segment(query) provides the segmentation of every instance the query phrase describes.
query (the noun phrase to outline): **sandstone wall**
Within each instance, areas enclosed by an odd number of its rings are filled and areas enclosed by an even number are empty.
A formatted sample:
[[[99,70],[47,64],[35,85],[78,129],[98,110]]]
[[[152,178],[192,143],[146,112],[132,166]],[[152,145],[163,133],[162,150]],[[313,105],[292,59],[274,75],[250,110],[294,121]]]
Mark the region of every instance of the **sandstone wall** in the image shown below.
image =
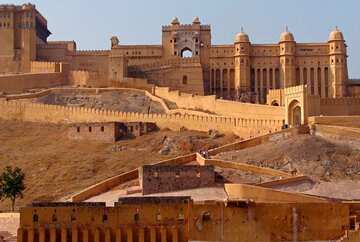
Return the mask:
[[[61,72],[61,63],[52,62],[48,62],[32,61],[30,64],[30,69],[31,73],[56,73]]]
[[[360,115],[360,97],[344,97],[342,98],[324,98],[320,99],[320,114],[326,116],[339,116],[356,115]]]
[[[183,93],[179,91],[172,91],[168,88],[164,87],[155,87],[155,95],[170,101],[176,103],[179,108],[201,110],[215,113],[219,115],[238,117],[245,118],[265,119],[269,119],[283,122],[282,121],[285,119],[285,108],[272,106],[243,103],[217,99],[215,96],[199,96],[191,94]]]
[[[40,122],[63,123],[98,122],[110,122],[114,121],[133,122],[150,122],[155,123],[160,128],[168,128],[174,130],[178,130],[183,127],[192,130],[204,131],[206,132],[210,129],[215,129],[221,132],[227,132],[234,133],[242,137],[256,136],[267,133],[276,131],[281,129],[282,121],[263,119],[257,119],[235,118],[219,116],[181,115],[183,114],[152,114],[128,113],[105,110],[100,110],[78,107],[68,107],[30,103],[24,103],[16,101],[7,102],[2,101],[0,104],[0,117],[4,119],[16,119],[26,121]]]
[[[40,88],[46,88],[63,85],[67,84],[67,78],[61,73],[29,73],[27,74],[5,75],[0,76],[0,91],[5,92],[23,92],[29,89]]]

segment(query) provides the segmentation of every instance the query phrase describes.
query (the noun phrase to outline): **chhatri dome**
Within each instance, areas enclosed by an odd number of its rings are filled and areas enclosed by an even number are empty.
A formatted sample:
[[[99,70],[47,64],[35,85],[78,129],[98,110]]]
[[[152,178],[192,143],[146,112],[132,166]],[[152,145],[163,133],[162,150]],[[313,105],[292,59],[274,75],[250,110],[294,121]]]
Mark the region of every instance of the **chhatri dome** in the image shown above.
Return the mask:
[[[337,26],[335,29],[335,30],[332,31],[329,36],[329,41],[333,41],[338,40],[343,41],[344,39],[343,34],[338,28]]]
[[[280,42],[287,42],[291,41],[291,42],[295,41],[295,39],[293,35],[288,29],[288,28],[287,26],[285,32],[281,33],[280,38]]]
[[[179,25],[180,23],[178,18],[176,17],[175,16],[171,22],[172,25]]]
[[[235,40],[236,43],[241,42],[250,42],[249,40],[249,36],[242,30],[244,29],[241,29],[241,33],[240,31],[237,35],[236,33]]]
[[[200,20],[199,17],[195,17],[193,21],[193,24],[200,24]]]

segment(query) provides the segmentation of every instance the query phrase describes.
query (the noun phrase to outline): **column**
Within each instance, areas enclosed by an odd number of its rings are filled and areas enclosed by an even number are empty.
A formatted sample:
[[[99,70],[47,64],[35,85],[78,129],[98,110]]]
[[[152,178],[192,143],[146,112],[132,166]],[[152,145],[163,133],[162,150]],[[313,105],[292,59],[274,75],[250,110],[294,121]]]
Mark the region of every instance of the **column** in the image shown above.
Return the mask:
[[[263,90],[264,86],[263,88],[263,77],[264,79],[263,74],[263,69],[260,69],[260,103],[263,103],[263,95],[264,95]]]
[[[127,233],[127,242],[133,242],[133,232],[131,227],[128,227],[126,231]]]
[[[275,70],[276,68],[271,69],[274,71],[272,71],[273,81],[273,89],[277,89],[276,84],[276,79]]]
[[[213,88],[212,90],[213,86],[213,82],[212,84],[213,80],[213,69],[210,69],[210,94],[214,93],[213,92]]]
[[[267,84],[267,91],[271,90],[270,89],[270,70],[268,67],[266,70]]]
[[[220,69],[220,96],[223,97],[223,71],[224,70]]]
[[[34,242],[34,230],[35,229],[31,228],[27,230],[28,234],[28,242]]]
[[[61,230],[61,242],[67,242],[67,229],[63,227]]]
[[[119,228],[117,229],[116,230],[116,242],[122,242],[121,235],[122,237],[121,230],[120,228]]]
[[[111,242],[111,232],[110,228],[106,228],[105,231],[105,242]]]
[[[228,91],[228,95],[227,93],[229,100],[231,97],[231,79],[230,81],[231,77],[230,72],[231,69],[227,69],[228,71],[227,70],[227,75],[228,85],[227,83]]]
[[[94,235],[94,242],[100,242],[100,233],[99,228],[95,228]]]
[[[177,227],[173,226],[171,230],[172,238],[172,242],[178,242],[179,238],[178,237],[178,231]]]
[[[23,237],[24,231],[22,228],[18,228],[17,233],[17,242],[25,242],[23,241],[24,239]]]
[[[78,230],[76,225],[73,225],[72,228],[72,242],[78,242]]]
[[[325,68],[321,68],[321,97],[324,98],[326,97],[325,90]]]
[[[39,242],[45,242],[45,228],[43,227],[39,227],[38,231],[39,233]]]
[[[51,226],[50,229],[50,242],[56,242],[56,228],[53,226]]]
[[[258,97],[259,93],[258,92],[258,77],[259,79],[258,74],[258,70],[259,69],[255,68],[255,86],[254,90],[255,88],[256,98],[256,102],[258,102]]]
[[[138,241],[141,242],[145,242],[145,239],[144,228],[139,228],[138,231]]]
[[[303,67],[298,68],[300,69],[300,84],[303,85],[304,83],[304,76],[303,69],[304,71]]]
[[[89,242],[89,232],[88,228],[84,228],[86,229],[83,229],[83,242]]]
[[[314,95],[318,95],[319,94],[318,91],[318,84],[319,86],[318,81],[318,68],[314,68]]]
[[[312,95],[311,90],[311,68],[308,68],[307,71],[307,86],[308,84],[307,88],[309,94],[309,91]]]
[[[161,240],[161,242],[167,242],[167,234],[166,227],[164,227],[162,226],[160,230]]]
[[[156,228],[152,227],[150,229],[150,242],[156,242]]]

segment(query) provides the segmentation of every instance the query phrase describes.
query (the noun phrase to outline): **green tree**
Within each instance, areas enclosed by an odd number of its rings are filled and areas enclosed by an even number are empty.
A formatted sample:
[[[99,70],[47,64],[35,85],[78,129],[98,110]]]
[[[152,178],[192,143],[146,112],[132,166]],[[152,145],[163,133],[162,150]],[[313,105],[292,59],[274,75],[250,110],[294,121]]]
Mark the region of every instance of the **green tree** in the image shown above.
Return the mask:
[[[8,165],[0,176],[0,200],[9,199],[11,200],[11,207],[12,211],[14,211],[16,199],[20,197],[20,198],[24,197],[22,193],[25,188],[24,181],[25,175],[19,167],[15,167],[14,169],[9,166]]]

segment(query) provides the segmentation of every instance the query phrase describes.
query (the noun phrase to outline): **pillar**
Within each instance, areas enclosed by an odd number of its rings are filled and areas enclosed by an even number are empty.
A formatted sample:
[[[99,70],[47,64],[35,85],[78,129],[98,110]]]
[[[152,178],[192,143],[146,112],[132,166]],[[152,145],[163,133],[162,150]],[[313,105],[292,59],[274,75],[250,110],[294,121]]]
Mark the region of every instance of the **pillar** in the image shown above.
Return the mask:
[[[38,232],[39,230],[39,242],[45,242],[45,228],[43,227],[39,227]]]
[[[138,233],[138,242],[145,242],[145,237],[144,228],[139,228]]]
[[[255,68],[255,86],[254,90],[255,88],[256,98],[256,102],[258,102],[258,70],[259,69]]]
[[[179,238],[178,237],[178,231],[177,227],[173,226],[171,230],[172,238],[172,242],[178,242]]]
[[[126,229],[127,237],[127,242],[133,242],[133,232],[131,227],[129,227]]]
[[[166,227],[161,227],[160,231],[161,237],[161,242],[167,242],[167,234]]]
[[[278,88],[276,86],[276,81],[275,68],[271,69],[274,71],[272,71],[273,81],[273,89],[274,89]]]
[[[27,237],[28,235],[28,242],[34,242],[34,230],[35,229],[31,228],[27,230],[28,234]]]
[[[318,89],[319,89],[318,74],[318,68],[314,68],[314,95],[319,95]]]
[[[213,86],[212,82],[213,80],[213,69],[210,68],[210,86],[209,84],[210,88],[209,86],[210,90],[210,94],[214,93],[213,92],[212,88]]]
[[[223,97],[223,71],[224,70],[220,69],[220,96]]]
[[[24,239],[23,237],[24,231],[22,228],[18,228],[17,233],[17,242],[25,242],[23,241]]]
[[[50,242],[56,242],[56,227],[52,226],[51,228],[50,226]]]
[[[267,93],[270,89],[270,70],[268,67],[266,70],[267,84]]]
[[[228,85],[227,83],[228,87],[228,97],[230,100],[231,96],[231,79],[230,81],[231,77],[230,72],[231,69],[228,69],[227,74]]]
[[[150,229],[150,242],[156,242],[156,228],[152,227]]]
[[[260,103],[263,103],[263,87],[264,89],[263,84],[263,77],[264,79],[263,74],[263,69],[260,69]]]
[[[88,228],[84,228],[83,231],[83,242],[89,242],[89,232]]]
[[[122,242],[121,236],[122,234],[121,233],[121,229],[119,228],[117,229],[116,230],[116,242]]]
[[[307,87],[308,93],[312,94],[311,91],[311,68],[308,68],[307,71]]]
[[[72,229],[72,242],[78,242],[78,230],[75,224],[74,226],[73,224]]]
[[[105,231],[105,242],[111,242],[111,232],[110,228],[106,228]]]
[[[94,235],[94,242],[100,242],[100,233],[99,228],[95,228]]]
[[[321,97],[324,98],[326,97],[325,90],[326,92],[325,87],[325,68],[321,68]]]
[[[61,242],[67,242],[67,229],[63,227],[61,230]]]
[[[303,85],[304,83],[304,74],[303,69],[304,71],[303,67],[298,68],[301,70],[299,70],[300,72],[300,84]]]

